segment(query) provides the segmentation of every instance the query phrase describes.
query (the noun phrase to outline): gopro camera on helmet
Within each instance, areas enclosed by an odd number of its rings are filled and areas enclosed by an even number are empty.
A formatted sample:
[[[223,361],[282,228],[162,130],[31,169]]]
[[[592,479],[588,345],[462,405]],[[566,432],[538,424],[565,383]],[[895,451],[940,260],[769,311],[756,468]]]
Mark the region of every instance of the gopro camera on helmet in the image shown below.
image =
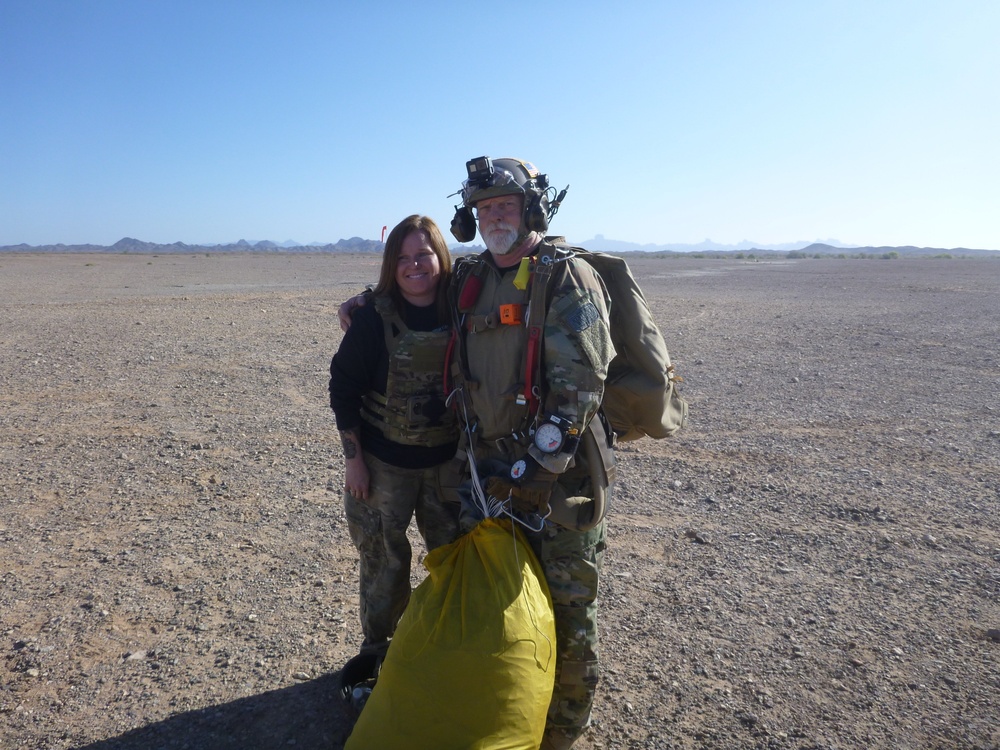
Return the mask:
[[[487,186],[494,173],[492,161],[489,156],[483,156],[467,161],[468,181],[470,185]]]

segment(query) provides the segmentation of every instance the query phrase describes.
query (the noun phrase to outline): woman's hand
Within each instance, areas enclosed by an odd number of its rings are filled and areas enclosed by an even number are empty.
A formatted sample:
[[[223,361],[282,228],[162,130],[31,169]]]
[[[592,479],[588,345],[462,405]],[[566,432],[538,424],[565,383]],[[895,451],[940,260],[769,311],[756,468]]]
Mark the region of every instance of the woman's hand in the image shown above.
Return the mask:
[[[358,499],[363,500],[368,500],[370,476],[364,460],[363,452],[360,445],[360,435],[358,429],[351,429],[340,432],[345,460],[345,489]]]
[[[357,458],[346,460],[346,468],[345,489],[358,499],[367,501],[369,494],[369,487],[370,477],[368,469],[362,457],[360,454]]]

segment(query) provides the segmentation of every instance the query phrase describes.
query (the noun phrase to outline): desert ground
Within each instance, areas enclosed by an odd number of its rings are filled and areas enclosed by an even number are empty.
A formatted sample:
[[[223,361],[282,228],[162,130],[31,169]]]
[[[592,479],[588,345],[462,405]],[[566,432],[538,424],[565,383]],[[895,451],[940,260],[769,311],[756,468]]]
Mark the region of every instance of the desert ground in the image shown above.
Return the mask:
[[[690,424],[673,439],[622,444],[601,590],[602,676],[591,730],[576,746],[582,750],[649,748],[921,748],[997,750],[1000,736],[1000,259],[731,259],[635,257],[630,259],[672,352],[690,408]],[[355,255],[4,255],[0,264],[0,748],[106,750],[342,748],[353,714],[335,695],[337,671],[358,650],[357,563],[342,511],[342,453],[326,397],[327,366],[342,337],[334,315],[340,301],[376,278],[379,257]],[[422,549],[415,534],[414,585],[422,578]]]

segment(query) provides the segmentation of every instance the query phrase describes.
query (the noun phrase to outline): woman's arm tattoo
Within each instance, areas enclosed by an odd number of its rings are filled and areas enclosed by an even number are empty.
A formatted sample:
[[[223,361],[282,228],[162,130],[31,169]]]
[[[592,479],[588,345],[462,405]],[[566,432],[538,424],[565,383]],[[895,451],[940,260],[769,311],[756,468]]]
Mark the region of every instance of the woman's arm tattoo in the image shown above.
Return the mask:
[[[358,446],[358,437],[356,429],[347,431],[341,431],[341,435],[344,455],[347,459],[357,458],[359,449]]]

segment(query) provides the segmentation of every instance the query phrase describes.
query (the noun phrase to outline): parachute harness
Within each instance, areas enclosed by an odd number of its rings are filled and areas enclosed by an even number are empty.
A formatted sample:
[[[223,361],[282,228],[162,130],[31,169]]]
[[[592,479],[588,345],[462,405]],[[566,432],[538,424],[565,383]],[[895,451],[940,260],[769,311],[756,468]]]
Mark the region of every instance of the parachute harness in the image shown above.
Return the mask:
[[[469,418],[464,390],[460,385],[450,392],[445,400],[448,406],[456,398],[467,442],[466,453],[470,469],[472,497],[474,505],[484,518],[497,518],[506,516],[529,531],[537,533],[542,531],[546,520],[551,513],[551,506],[544,516],[532,514],[533,518],[537,519],[537,523],[532,523],[530,518],[525,518],[513,510],[510,493],[506,498],[500,498],[487,494],[484,489],[484,482],[479,472],[475,454],[475,446],[477,442],[474,425]]]

